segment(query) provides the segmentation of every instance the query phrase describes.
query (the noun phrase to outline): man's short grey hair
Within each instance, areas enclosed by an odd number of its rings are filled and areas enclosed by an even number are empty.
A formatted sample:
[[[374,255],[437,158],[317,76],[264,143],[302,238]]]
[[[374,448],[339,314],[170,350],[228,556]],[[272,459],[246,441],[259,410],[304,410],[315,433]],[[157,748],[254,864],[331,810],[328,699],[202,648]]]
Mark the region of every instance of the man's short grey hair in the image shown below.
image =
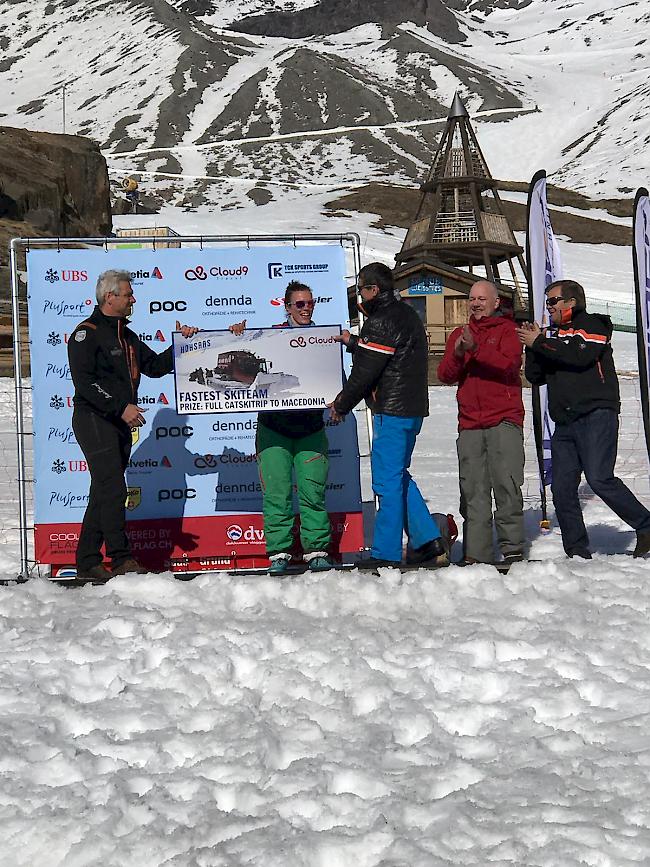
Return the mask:
[[[119,295],[120,290],[119,286],[120,282],[131,282],[131,275],[129,271],[112,269],[101,273],[97,279],[96,290],[96,298],[98,305],[102,305],[108,295]]]

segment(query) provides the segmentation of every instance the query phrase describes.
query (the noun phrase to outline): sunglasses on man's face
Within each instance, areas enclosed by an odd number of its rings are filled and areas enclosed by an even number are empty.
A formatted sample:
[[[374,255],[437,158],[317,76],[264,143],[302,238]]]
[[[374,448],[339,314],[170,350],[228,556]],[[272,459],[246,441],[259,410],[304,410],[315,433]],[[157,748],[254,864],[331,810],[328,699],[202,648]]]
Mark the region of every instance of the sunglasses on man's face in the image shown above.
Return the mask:
[[[554,308],[559,302],[565,300],[560,294],[556,296],[548,296],[545,301],[545,304],[548,309]]]
[[[313,309],[315,305],[315,300],[298,300],[290,303],[291,305],[296,307],[299,309],[308,308]]]

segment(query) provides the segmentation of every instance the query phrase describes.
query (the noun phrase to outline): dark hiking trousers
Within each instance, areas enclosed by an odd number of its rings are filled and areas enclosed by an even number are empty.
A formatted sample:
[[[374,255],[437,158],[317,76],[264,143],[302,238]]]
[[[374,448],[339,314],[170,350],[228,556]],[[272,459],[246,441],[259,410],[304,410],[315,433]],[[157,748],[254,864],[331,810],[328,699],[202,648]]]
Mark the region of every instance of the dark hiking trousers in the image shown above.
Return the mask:
[[[105,544],[106,553],[115,567],[132,555],[125,531],[125,505],[127,490],[124,475],[129,460],[132,440],[130,428],[125,424],[111,422],[91,412],[75,408],[72,423],[75,436],[87,462],[91,482],[89,500],[85,513],[76,554],[77,569],[82,572],[102,562],[101,545]]]
[[[617,449],[619,418],[614,409],[598,408],[566,425],[556,425],[551,442],[552,470],[553,477],[552,492],[556,514],[561,531],[564,549],[568,556],[589,552],[589,541],[583,518],[578,496],[578,489],[583,471],[587,482],[595,494],[625,522],[637,531],[650,530],[650,513],[636,498],[623,482],[614,475]]]

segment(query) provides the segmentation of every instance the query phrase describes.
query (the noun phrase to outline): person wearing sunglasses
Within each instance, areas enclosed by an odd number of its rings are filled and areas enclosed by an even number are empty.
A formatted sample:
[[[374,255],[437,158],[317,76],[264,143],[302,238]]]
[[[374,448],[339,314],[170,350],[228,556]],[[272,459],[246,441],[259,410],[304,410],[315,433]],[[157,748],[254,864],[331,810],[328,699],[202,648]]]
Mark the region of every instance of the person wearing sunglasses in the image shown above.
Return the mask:
[[[503,563],[507,565],[523,559],[525,544],[522,487],[524,479],[523,407],[521,379],[522,349],[511,317],[502,313],[498,287],[492,282],[480,279],[472,285],[469,295],[469,323],[455,329],[448,338],[443,359],[438,367],[437,376],[445,384],[457,384],[458,424],[457,450],[459,467],[460,509],[463,519],[463,551],[465,564],[493,562],[493,522]]]
[[[551,489],[565,552],[570,557],[591,558],[590,545],[578,497],[578,487],[583,473],[592,490],[626,523],[636,530],[636,546],[632,554],[639,558],[650,551],[650,513],[614,473],[617,451],[620,399],[611,345],[612,325],[609,316],[587,313],[584,288],[573,280],[557,280],[546,288],[546,306],[551,322],[550,335],[536,323],[525,323],[516,330],[526,350],[525,375],[533,385],[548,385],[549,412],[556,426],[551,441],[552,475]]]
[[[399,568],[402,559],[403,533],[408,535],[407,564],[448,565],[450,537],[441,538],[441,529],[432,516],[409,470],[413,450],[425,416],[429,415],[428,398],[428,348],[425,328],[416,311],[395,294],[392,272],[385,264],[375,262],[365,266],[359,271],[358,288],[362,300],[359,306],[366,318],[358,338],[344,330],[339,339],[354,356],[350,375],[343,389],[330,405],[331,420],[337,423],[364,398],[373,413],[373,439],[371,455],[372,484],[379,506],[376,516],[370,558],[363,563],[371,567],[391,566]]]
[[[325,492],[329,467],[327,439],[322,410],[265,411],[259,413],[256,438],[256,449],[259,475],[262,486],[264,529],[267,555],[271,562],[269,573],[282,574],[288,570],[294,545],[293,478],[294,473],[300,514],[300,538],[304,558],[311,571],[322,571],[332,567],[329,551],[331,539],[330,522],[325,503]],[[284,298],[286,317],[284,322],[273,327],[309,327],[315,324],[312,319],[315,303],[310,287],[295,280],[288,283]],[[245,321],[230,326],[231,331],[239,336],[247,326]]]

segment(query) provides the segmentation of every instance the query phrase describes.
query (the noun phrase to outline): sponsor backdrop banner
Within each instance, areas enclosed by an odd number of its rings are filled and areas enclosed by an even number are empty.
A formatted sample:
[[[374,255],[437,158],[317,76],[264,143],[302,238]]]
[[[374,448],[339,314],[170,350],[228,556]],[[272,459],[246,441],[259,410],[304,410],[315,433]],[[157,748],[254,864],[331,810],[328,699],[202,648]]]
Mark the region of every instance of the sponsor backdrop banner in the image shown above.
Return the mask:
[[[563,277],[559,250],[553,231],[548,208],[546,192],[547,183],[545,170],[540,170],[532,178],[529,189],[526,247],[527,253],[529,296],[529,306],[534,320],[544,329],[549,327],[549,318],[545,303],[545,289],[551,283]],[[551,449],[551,439],[554,429],[554,424],[548,412],[547,386],[533,387],[533,423],[538,457],[543,518],[542,529],[547,529],[546,494],[545,488],[552,482]]]
[[[285,322],[284,291],[289,280],[297,279],[311,286],[316,300],[314,322],[336,324],[335,332],[348,325],[344,248],[339,244],[316,244],[308,246],[142,250],[37,250],[28,252],[28,296],[33,396],[35,502],[35,551],[39,563],[73,564],[77,533],[88,500],[89,474],[71,427],[73,386],[67,361],[67,342],[76,325],[90,314],[95,304],[95,286],[98,275],[111,267],[131,272],[136,303],[130,327],[158,353],[170,345],[176,320],[214,332],[246,318],[250,333]],[[255,455],[256,413],[241,412],[198,415],[176,411],[173,374],[159,379],[142,378],[138,403],[146,409],[146,425],[135,433],[130,465],[127,470],[129,531],[135,555],[152,568],[194,569],[260,565],[265,560],[260,486]],[[330,461],[327,502],[339,551],[357,551],[363,543],[356,420],[350,415],[342,426],[327,425]],[[313,327],[299,330],[306,337],[320,330]]]
[[[249,329],[239,336],[227,331],[202,332],[193,338],[185,340],[179,333],[174,333],[175,383],[176,411],[190,414],[288,410],[325,408],[342,389],[342,346],[335,339],[341,332],[340,326],[312,327],[307,330],[292,328]]]
[[[650,359],[650,201],[647,188],[639,188],[636,194],[634,206],[633,231],[634,236],[633,257],[637,319],[637,344],[642,410],[647,450],[650,458],[650,421],[649,416],[650,402],[649,381]]]

